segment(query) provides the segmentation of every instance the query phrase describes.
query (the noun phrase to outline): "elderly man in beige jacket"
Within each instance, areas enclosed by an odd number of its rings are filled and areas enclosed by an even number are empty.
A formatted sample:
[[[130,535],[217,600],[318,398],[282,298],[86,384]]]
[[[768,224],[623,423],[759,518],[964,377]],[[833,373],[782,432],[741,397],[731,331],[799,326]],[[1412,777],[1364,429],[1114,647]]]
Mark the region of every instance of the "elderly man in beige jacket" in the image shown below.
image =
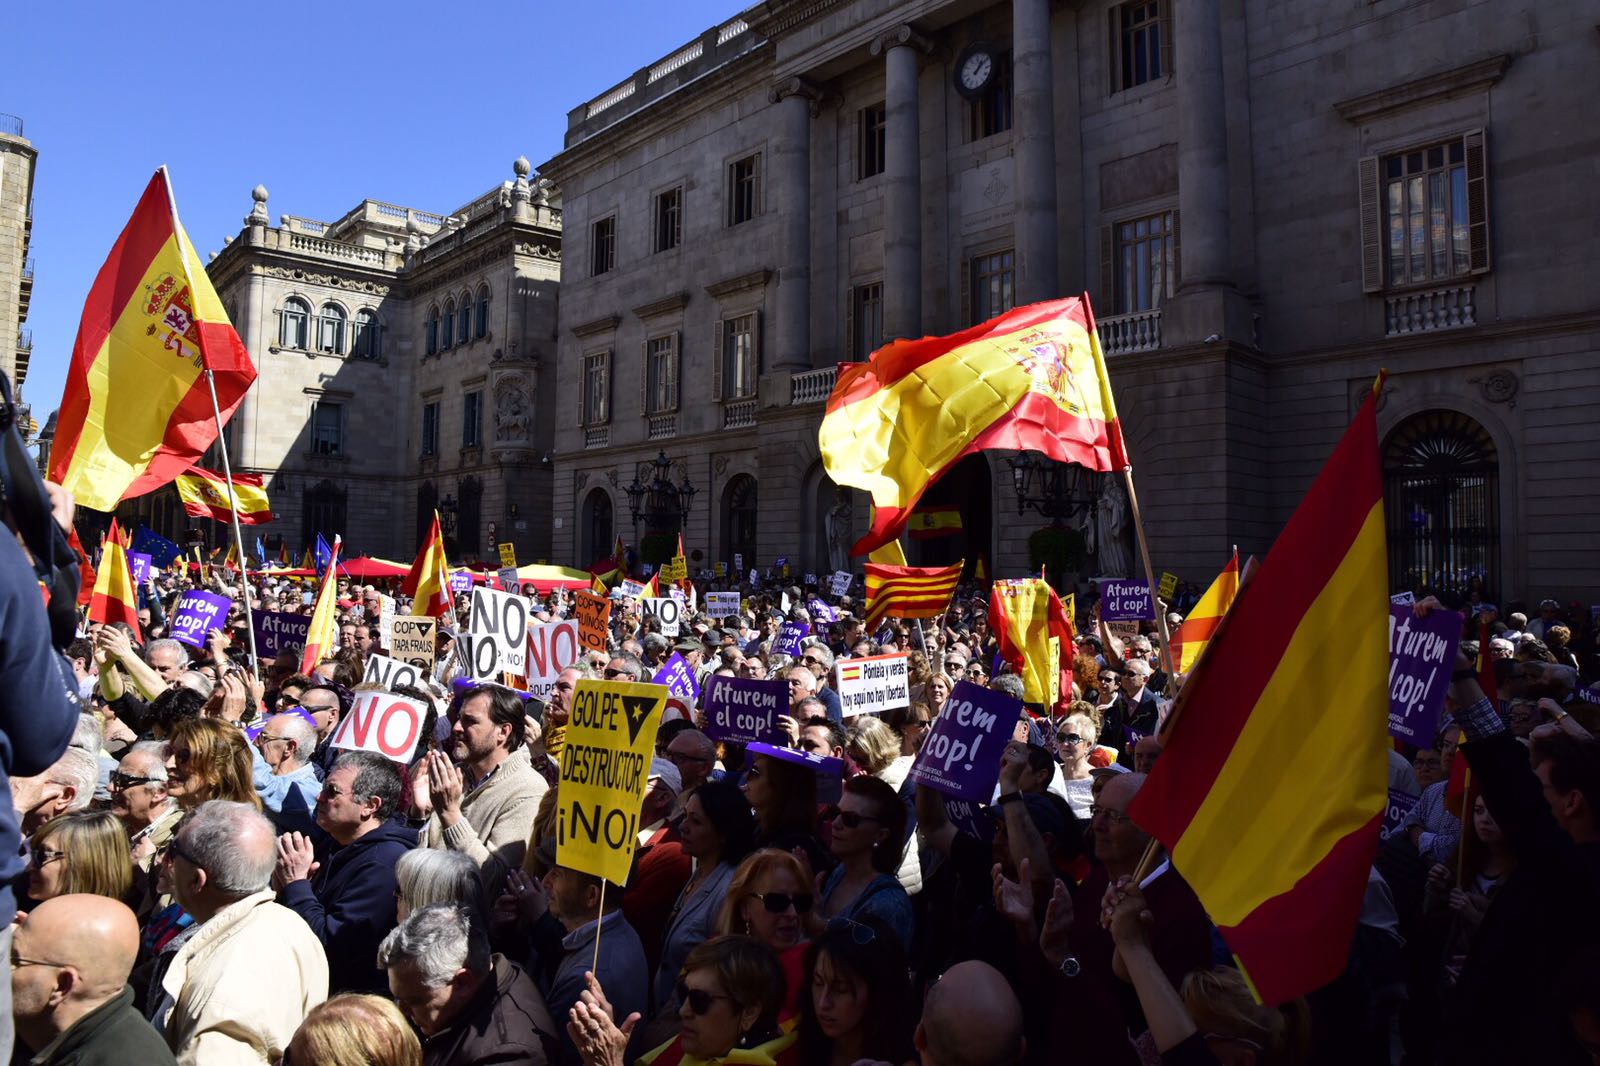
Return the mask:
[[[306,1014],[328,996],[328,967],[322,946],[300,915],[278,904],[269,883],[277,859],[276,836],[270,821],[250,804],[215,800],[200,805],[186,820],[165,853],[174,896],[196,920],[159,983],[162,999],[153,1014],[180,1066],[256,1066],[278,1062]]]

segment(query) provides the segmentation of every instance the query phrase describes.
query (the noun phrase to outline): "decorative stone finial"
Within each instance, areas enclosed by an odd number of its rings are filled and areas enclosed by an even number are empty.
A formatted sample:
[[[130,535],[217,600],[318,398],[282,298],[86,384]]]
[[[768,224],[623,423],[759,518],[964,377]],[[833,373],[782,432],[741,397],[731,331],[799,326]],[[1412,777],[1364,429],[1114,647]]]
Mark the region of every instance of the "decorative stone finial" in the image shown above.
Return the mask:
[[[531,162],[524,156],[520,155],[514,160],[513,169],[516,176],[521,179],[526,179],[531,175],[532,171]]]
[[[270,219],[267,212],[268,191],[264,185],[258,183],[252,191],[253,206],[250,213],[245,220],[245,225],[260,225],[265,226],[270,224]]]
[[[254,201],[258,203],[266,203],[268,199],[268,190],[263,184],[257,184],[253,189],[251,194]]]

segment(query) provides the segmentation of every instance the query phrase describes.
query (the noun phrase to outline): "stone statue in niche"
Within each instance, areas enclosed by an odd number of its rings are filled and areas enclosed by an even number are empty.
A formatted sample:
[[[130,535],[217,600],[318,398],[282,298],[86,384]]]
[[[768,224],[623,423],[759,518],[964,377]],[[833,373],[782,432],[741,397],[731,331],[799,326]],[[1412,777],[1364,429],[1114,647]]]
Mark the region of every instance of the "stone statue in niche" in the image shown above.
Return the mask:
[[[836,502],[825,518],[829,563],[830,568],[834,571],[852,571],[850,549],[853,542],[852,504],[847,489],[837,489]]]
[[[1126,494],[1116,474],[1103,475],[1101,491],[1094,510],[1086,517],[1086,537],[1089,549],[1096,555],[1098,576],[1115,577],[1131,577],[1132,558],[1128,546],[1128,522],[1129,508]]]
[[[520,378],[508,377],[500,380],[495,387],[496,409],[496,440],[510,442],[524,442],[530,439],[532,412]]]

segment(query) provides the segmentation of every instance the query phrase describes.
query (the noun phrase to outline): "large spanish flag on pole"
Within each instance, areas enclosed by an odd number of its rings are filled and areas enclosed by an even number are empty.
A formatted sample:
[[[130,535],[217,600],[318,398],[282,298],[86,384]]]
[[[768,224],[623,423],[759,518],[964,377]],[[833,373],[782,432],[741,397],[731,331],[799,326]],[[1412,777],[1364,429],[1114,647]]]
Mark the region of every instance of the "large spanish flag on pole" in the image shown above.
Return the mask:
[[[1230,560],[1171,638],[1174,664],[1178,672],[1185,674],[1191,671],[1206,646],[1218,629],[1238,594],[1239,588],[1239,561],[1236,547]]]
[[[1262,1002],[1277,1004],[1319,988],[1344,971],[1387,801],[1388,583],[1382,476],[1374,414],[1380,379],[1185,685],[1168,726],[1164,753],[1127,814],[1165,846],[1224,937]]]
[[[95,577],[88,609],[88,620],[103,623],[124,622],[132,628],[134,641],[143,643],[138,618],[137,602],[131,570],[116,520],[113,518]]]
[[[85,303],[59,413],[49,476],[74,493],[79,504],[110,513],[120,500],[154,491],[191,466],[216,439],[219,431],[203,370],[212,369],[222,422],[234,413],[257,374],[174,210],[164,167],[154,175],[95,281]]]
[[[338,590],[337,585],[337,565],[329,565],[322,578],[304,648],[299,673],[310,675],[332,648],[335,640]],[[337,534],[332,547],[332,561],[336,563],[342,540]]]
[[[924,491],[962,457],[986,449],[1032,450],[1100,472],[1124,469],[1128,462],[1087,295],[1017,308],[980,325],[946,337],[896,341],[876,352],[868,363],[841,365],[818,436],[824,467],[834,483],[867,491],[874,505],[872,528],[851,550],[861,556],[901,533]]]
[[[412,616],[441,617],[451,612],[452,604],[449,583],[449,571],[446,558],[439,515],[436,511],[429,531],[410,570],[402,583],[401,592],[413,597]]]
[[[1054,706],[1060,695],[1060,664],[1064,655],[1069,665],[1074,652],[1072,619],[1060,598],[1042,577],[994,581],[990,594],[989,625],[998,642],[1000,655],[1024,680],[1024,701]]]
[[[240,523],[245,525],[264,524],[274,520],[261,475],[233,474],[233,502],[231,507],[227,480],[224,475],[195,466],[175,478],[174,485],[188,515],[197,518],[208,518],[227,524],[236,513]]]

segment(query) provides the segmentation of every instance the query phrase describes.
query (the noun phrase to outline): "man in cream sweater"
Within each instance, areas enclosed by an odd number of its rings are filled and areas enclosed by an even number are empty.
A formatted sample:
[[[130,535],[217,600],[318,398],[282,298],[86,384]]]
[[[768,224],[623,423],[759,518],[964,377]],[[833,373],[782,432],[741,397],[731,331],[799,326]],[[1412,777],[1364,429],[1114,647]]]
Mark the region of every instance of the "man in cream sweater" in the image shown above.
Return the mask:
[[[447,747],[450,755],[431,751],[415,771],[412,796],[417,816],[427,818],[419,838],[422,846],[460,851],[472,857],[480,866],[487,900],[497,899],[508,871],[521,868],[533,819],[549,784],[533,767],[525,743],[524,712],[520,698],[511,690],[495,685],[483,685],[460,698]]]

